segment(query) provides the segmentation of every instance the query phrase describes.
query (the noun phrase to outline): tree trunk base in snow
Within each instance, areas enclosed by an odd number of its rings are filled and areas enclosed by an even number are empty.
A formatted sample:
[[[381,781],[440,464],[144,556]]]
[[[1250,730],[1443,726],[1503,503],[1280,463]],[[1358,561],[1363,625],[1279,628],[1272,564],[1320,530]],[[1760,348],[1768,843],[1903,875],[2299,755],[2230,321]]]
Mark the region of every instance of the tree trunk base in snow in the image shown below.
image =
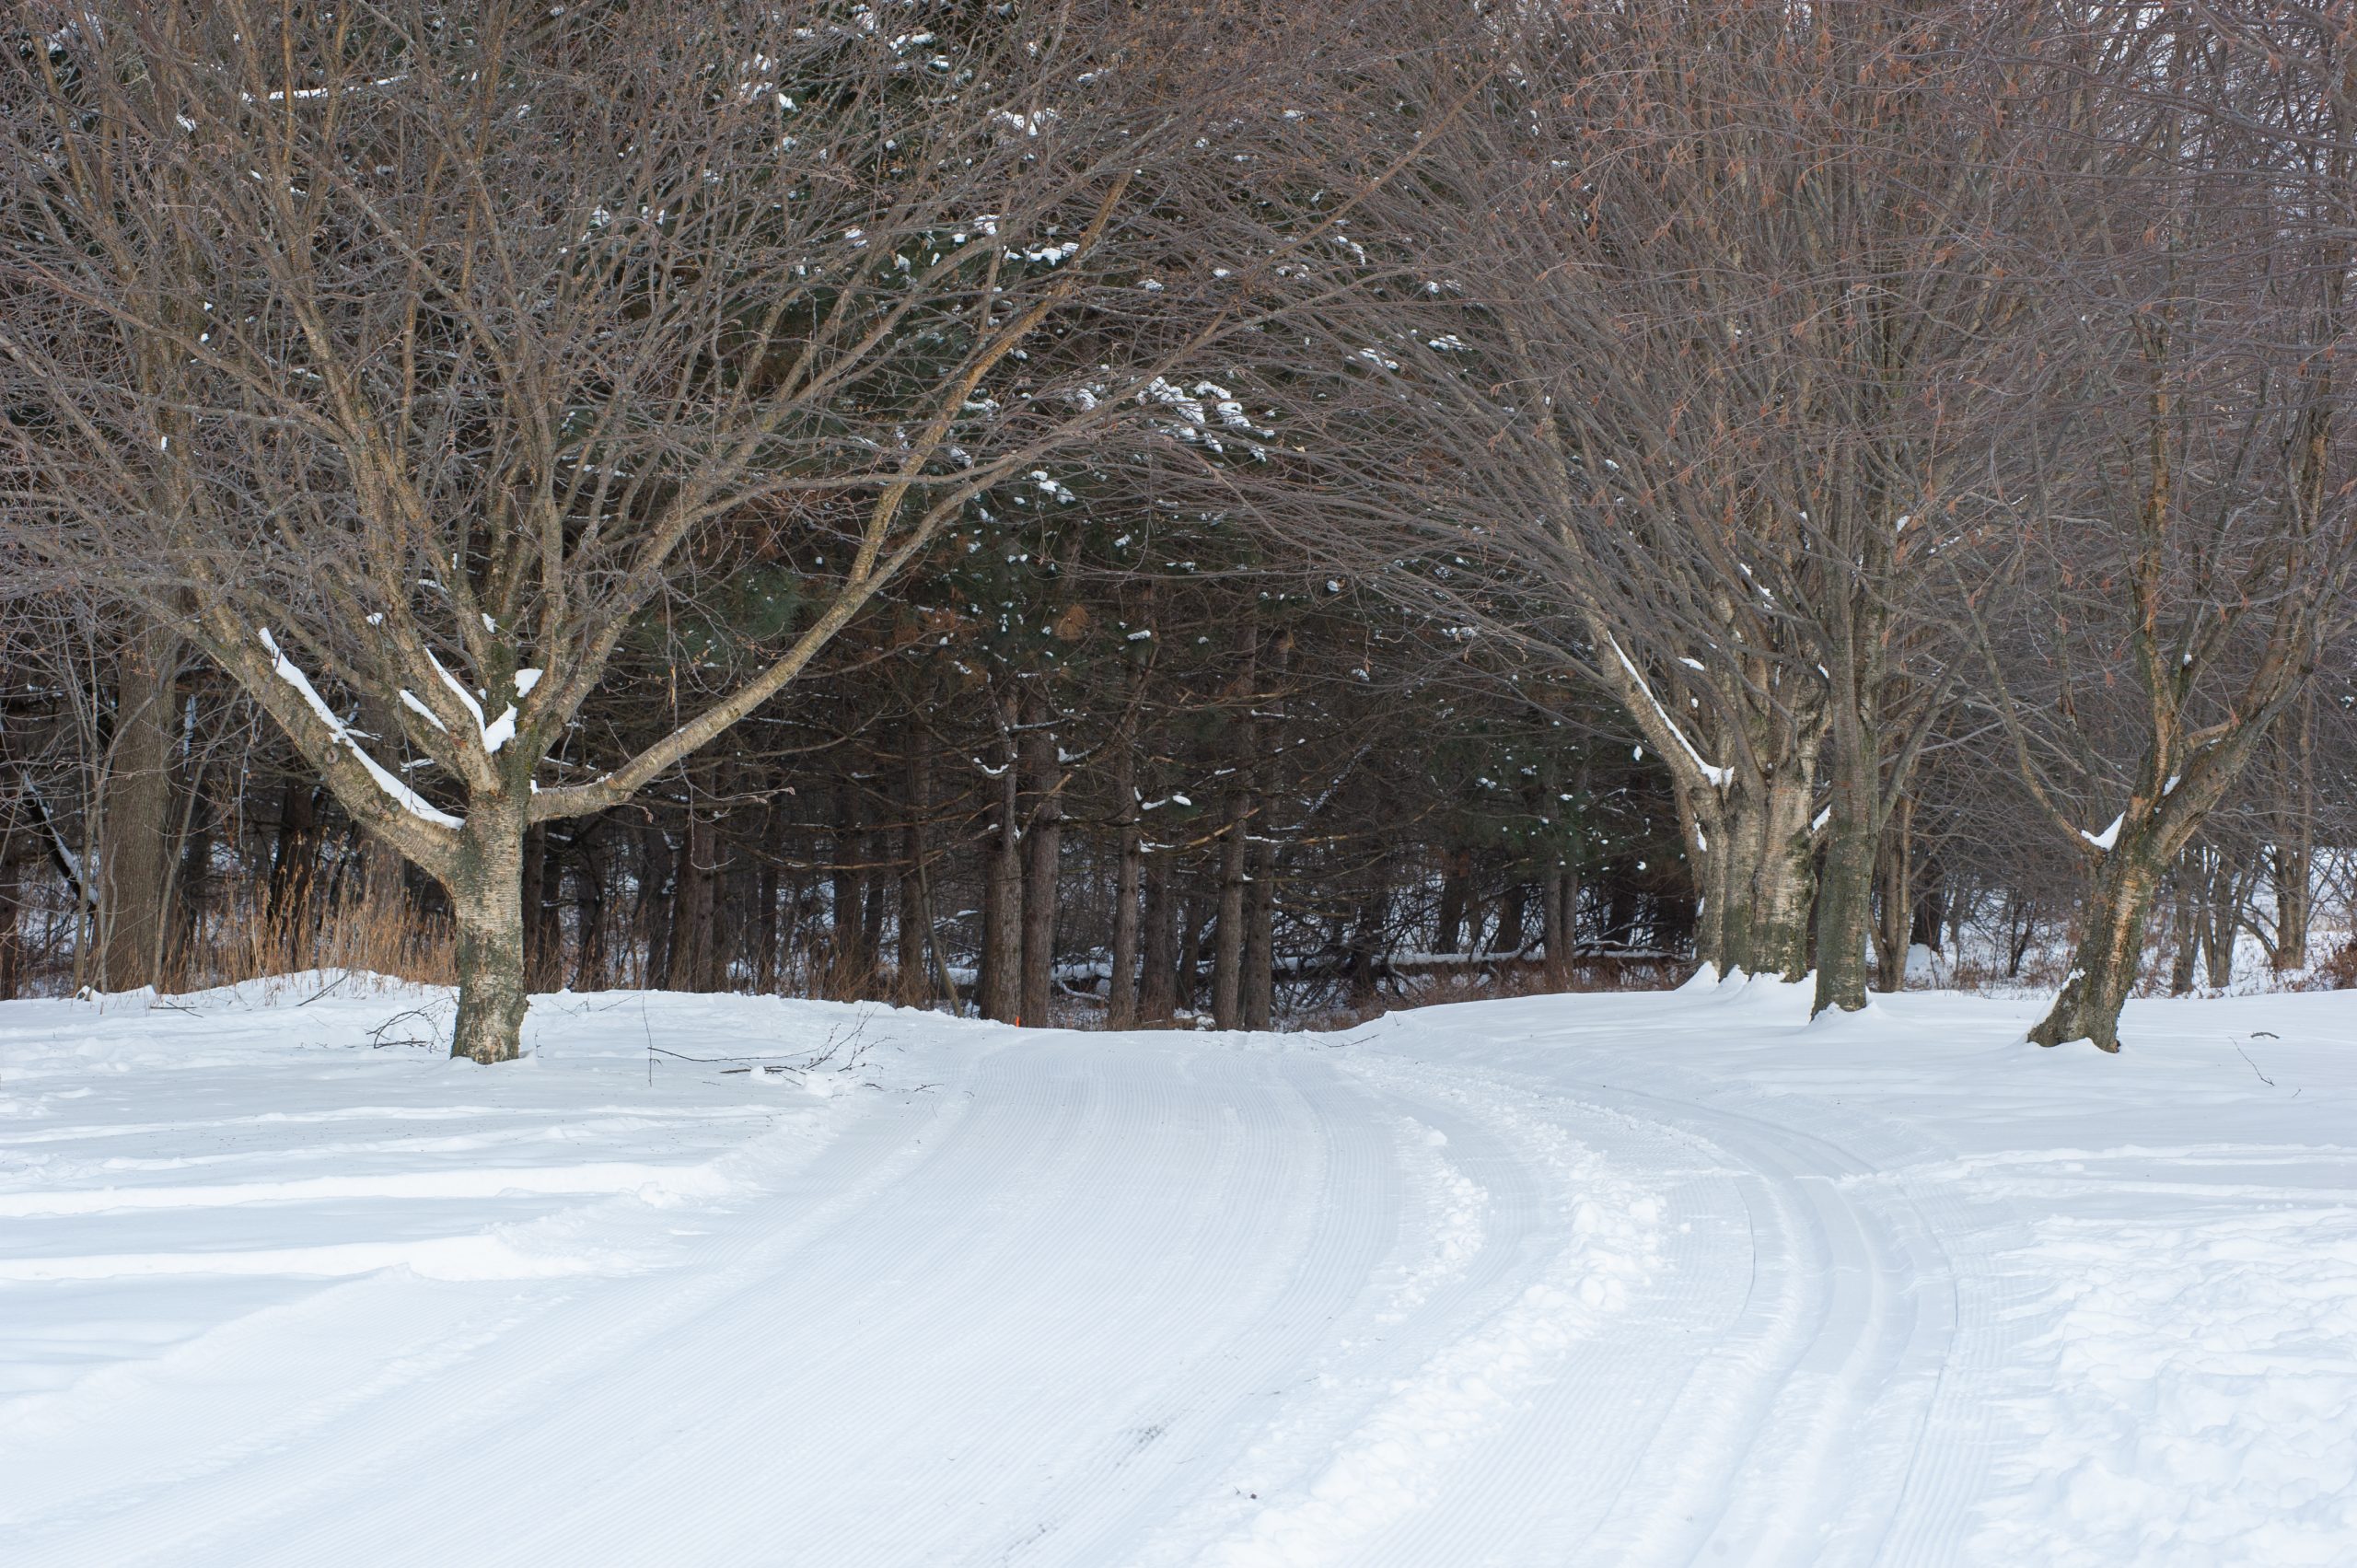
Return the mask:
[[[2118,1053],[2121,1048],[2118,1034],[2119,1005],[2104,1008],[2096,993],[2104,988],[2088,985],[2084,975],[2074,975],[2048,1016],[2028,1032],[2031,1042],[2049,1048],[2084,1039],[2107,1053]]]
[[[2073,968],[2050,1012],[2028,1032],[2029,1040],[2049,1048],[2084,1038],[2106,1052],[2119,1051],[2119,1018],[2141,967],[2142,931],[2159,879],[2161,858],[2153,844],[2142,841],[2116,845],[2099,871],[2088,905],[2085,930],[2074,954]]]
[[[457,925],[458,1009],[451,1052],[487,1064],[517,1059],[520,1054],[520,1029],[529,1002],[525,970],[522,874],[524,826],[519,814],[506,821],[479,804],[468,825],[458,874],[449,886]]]

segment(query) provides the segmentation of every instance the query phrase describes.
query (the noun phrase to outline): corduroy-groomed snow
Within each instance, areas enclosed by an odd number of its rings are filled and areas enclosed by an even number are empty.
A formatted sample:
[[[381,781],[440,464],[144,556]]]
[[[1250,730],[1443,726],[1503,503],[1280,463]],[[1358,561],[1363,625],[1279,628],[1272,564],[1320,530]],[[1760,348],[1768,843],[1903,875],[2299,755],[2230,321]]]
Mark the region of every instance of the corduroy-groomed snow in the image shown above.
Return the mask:
[[[0,1005],[0,1554],[11,1564],[682,1564],[935,1565],[2303,1564],[2357,1561],[2357,1000],[2329,993],[2131,1005],[2121,1057],[2021,1043],[2038,1006],[1915,993],[1809,1026],[1804,990],[1760,981],[1430,1008],[1329,1035],[1028,1032],[888,1009],[660,994],[540,997],[517,1065],[453,1064],[430,1047],[431,995],[316,976],[180,999]]]

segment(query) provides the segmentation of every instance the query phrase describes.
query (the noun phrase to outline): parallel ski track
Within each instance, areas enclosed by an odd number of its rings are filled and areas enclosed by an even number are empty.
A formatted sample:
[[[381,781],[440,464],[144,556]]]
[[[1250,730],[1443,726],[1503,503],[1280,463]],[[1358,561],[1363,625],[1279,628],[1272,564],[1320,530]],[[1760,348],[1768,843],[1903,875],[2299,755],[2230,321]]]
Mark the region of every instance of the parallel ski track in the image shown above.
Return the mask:
[[[338,1286],[319,1311],[404,1314],[384,1365],[312,1369],[317,1416],[197,1457],[173,1474],[125,1474],[12,1526],[14,1564],[584,1563],[631,1518],[667,1517],[678,1563],[1176,1565],[1906,1564],[1952,1562],[1987,1476],[1990,1416],[1948,1399],[1949,1367],[2011,1356],[2009,1303],[1984,1260],[2019,1237],[2011,1214],[1892,1171],[1922,1157],[1897,1127],[1814,1106],[1805,1134],[1767,1102],[1645,1067],[1643,1089],[1576,1081],[1527,1049],[1480,1066],[1427,1058],[1396,1030],[1376,1050],[1322,1042],[1012,1035],[925,1093],[885,1097],[772,1191],[704,1214],[680,1263],[614,1281]],[[1610,1249],[1582,1254],[1571,1227],[1583,1202],[1608,1208]],[[223,1382],[268,1376],[268,1344],[224,1348]],[[1618,1268],[1626,1293],[1583,1300],[1581,1282]],[[1403,1446],[1400,1434],[1434,1411],[1451,1425]]]

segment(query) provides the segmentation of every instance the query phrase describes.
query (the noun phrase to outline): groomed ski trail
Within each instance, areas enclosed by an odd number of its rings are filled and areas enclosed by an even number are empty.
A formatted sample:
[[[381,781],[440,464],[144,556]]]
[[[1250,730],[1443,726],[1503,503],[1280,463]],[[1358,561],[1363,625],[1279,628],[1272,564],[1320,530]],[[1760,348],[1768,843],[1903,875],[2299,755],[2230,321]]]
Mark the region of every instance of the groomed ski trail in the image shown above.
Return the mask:
[[[232,1288],[192,1338],[0,1400],[0,1526],[12,1564],[586,1563],[1373,1568],[1972,1563],[2040,1517],[2039,1433],[2104,1413],[2041,1378],[2083,1318],[2043,1260],[2130,1189],[2087,1172],[2139,1148],[2080,1149],[2099,1067],[2026,1056],[2002,1017],[1944,1050],[1933,1079],[1876,1017],[1802,1027],[1791,995],[1735,986],[1673,998],[1554,998],[1400,1014],[1340,1035],[1089,1034],[1009,1030],[888,1012],[868,1015],[882,1050],[826,1093],[691,1065],[642,1090],[641,1022],[501,1074],[374,1065],[365,1090],[309,1072],[306,1099],[256,1114],[284,1065],[188,1067],[187,1089],[75,1075],[91,1043],[16,1085],[34,1119],[1,1132],[46,1180],[0,1180],[0,1292],[69,1289],[133,1323],[88,1332],[129,1342],[145,1297],[109,1281],[247,1272],[273,1295],[250,1308]],[[2254,1119],[2218,1148],[2219,1202],[2283,1202],[2246,1156],[2338,1167]],[[773,1004],[674,999],[671,1040],[712,1056],[778,1027]],[[2143,1067],[2147,1089],[2219,1116],[2207,1056]],[[2315,1504],[2290,1527],[2331,1539],[2330,1466],[2319,1458]],[[2020,1082],[1960,1120],[1958,1093],[2003,1068]],[[833,1039],[845,1011],[805,1008],[791,1028]],[[2087,1514],[2089,1542],[2123,1524]]]

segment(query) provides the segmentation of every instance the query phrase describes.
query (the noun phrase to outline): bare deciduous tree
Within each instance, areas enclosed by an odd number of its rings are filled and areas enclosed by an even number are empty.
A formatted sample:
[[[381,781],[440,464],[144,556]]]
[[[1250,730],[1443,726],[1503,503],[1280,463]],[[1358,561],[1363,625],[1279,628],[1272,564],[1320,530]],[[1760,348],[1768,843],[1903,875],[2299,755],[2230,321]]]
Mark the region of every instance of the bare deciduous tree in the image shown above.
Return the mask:
[[[1213,280],[1134,303],[1203,215],[1176,213],[1173,182],[1217,192],[1203,133],[1242,125],[1267,87],[1246,62],[1295,72],[1301,61],[1242,6],[1016,4],[900,38],[826,0],[643,8],[490,5],[459,13],[411,0],[320,10],[153,3],[24,7],[44,40],[8,66],[5,136],[9,319],[0,330],[12,524],[37,552],[136,598],[233,676],[289,735],[349,811],[447,888],[459,923],[461,996],[454,1049],[486,1062],[515,1055],[526,1002],[519,886],[528,829],[621,803],[784,689],[977,495],[1091,439],[1218,329]],[[568,735],[617,655],[660,619],[671,585],[717,534],[762,537],[795,569],[795,615],[758,667],[619,762],[586,774],[568,761]],[[1044,353],[1078,319],[1124,319],[1085,368]]]
[[[1993,706],[2006,720],[2018,769],[2058,835],[2081,856],[2092,879],[2069,975],[2050,1012],[2030,1032],[2041,1045],[2084,1039],[2116,1051],[2119,1015],[2142,969],[2145,923],[2164,878],[2288,714],[2348,615],[2357,519],[2338,412],[2357,241],[2357,47],[2343,18],[2294,7],[2203,4],[2154,17],[2132,6],[2097,7],[2063,43],[2081,87],[2054,134],[2080,144],[2083,177],[2057,186],[2068,212],[2040,285],[2038,353],[2072,371],[2052,381],[2040,439],[2009,497],[2020,515],[2012,577],[1979,618]]]

